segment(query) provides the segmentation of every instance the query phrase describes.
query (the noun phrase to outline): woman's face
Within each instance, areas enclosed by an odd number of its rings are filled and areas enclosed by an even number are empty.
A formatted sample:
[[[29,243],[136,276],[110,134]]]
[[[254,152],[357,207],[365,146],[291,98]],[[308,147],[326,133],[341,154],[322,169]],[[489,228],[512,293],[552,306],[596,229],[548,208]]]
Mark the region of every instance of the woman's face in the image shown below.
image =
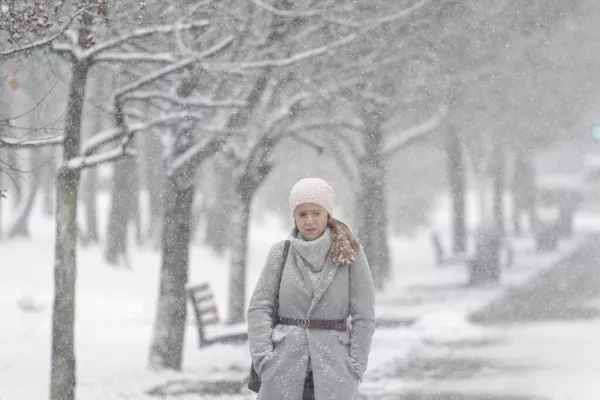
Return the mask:
[[[327,228],[328,218],[328,214],[326,210],[319,205],[311,203],[306,203],[298,206],[295,210],[294,215],[296,227],[298,228],[300,234],[305,240],[310,241],[317,239],[322,236]]]

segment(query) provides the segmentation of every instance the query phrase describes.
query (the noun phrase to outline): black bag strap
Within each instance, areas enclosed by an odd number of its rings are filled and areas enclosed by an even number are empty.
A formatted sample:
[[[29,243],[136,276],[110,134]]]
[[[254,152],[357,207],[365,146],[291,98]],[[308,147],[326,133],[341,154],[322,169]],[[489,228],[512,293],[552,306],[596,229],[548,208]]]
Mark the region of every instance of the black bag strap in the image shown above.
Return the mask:
[[[272,318],[272,326],[274,327],[277,323],[278,318],[279,300],[280,289],[283,271],[285,266],[289,251],[290,245],[290,240],[285,240],[284,247],[281,261],[279,266],[277,287]]]

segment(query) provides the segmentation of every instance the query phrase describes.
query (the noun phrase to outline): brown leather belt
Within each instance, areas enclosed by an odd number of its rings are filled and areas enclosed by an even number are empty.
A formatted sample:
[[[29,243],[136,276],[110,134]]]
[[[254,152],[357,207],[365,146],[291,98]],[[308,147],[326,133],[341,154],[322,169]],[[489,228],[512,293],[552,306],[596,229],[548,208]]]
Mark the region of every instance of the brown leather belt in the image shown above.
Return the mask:
[[[305,318],[290,318],[278,317],[278,324],[298,326],[298,327],[312,329],[322,329],[333,330],[343,332],[347,330],[346,320],[313,320]]]

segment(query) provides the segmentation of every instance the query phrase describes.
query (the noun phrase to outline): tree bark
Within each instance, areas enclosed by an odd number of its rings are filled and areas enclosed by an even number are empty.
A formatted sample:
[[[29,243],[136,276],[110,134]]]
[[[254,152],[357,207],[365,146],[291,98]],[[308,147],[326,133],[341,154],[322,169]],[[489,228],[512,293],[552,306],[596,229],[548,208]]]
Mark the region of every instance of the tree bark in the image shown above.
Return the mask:
[[[181,370],[186,316],[186,285],[188,281],[188,271],[190,228],[190,222],[192,214],[194,187],[181,188],[177,183],[174,177],[167,180],[165,194],[162,246],[162,264],[160,288],[149,363],[151,368]]]
[[[33,209],[37,193],[37,184],[38,180],[35,176],[38,174],[33,174],[31,180],[27,185],[27,191],[23,198],[19,208],[15,212],[15,218],[7,230],[7,238],[14,238],[19,236],[24,237],[29,237],[29,225],[28,227],[29,218]]]
[[[140,136],[140,140],[142,151],[142,157],[140,158],[142,175],[144,180],[143,185],[148,193],[149,199],[149,208],[150,214],[147,219],[149,223],[143,235],[143,241],[148,240],[153,244],[159,242],[162,228],[163,208],[162,194],[165,192],[166,181],[164,164],[156,161],[162,159],[163,146],[160,140],[156,134],[152,132],[147,132],[147,134]]]
[[[40,179],[41,170],[36,169],[36,159],[40,159],[35,154],[39,154],[39,150],[33,149],[28,149],[28,168],[33,171],[31,174],[27,175],[27,179],[23,187],[26,193],[22,193],[21,202],[18,207],[14,212],[15,216],[7,230],[7,235],[10,239],[18,236],[29,237],[28,221],[34,205],[38,190]]]
[[[12,200],[11,204],[13,209],[17,209],[22,201],[22,181],[19,177],[17,173],[11,170],[10,167],[15,167],[19,165],[18,158],[18,150],[9,148],[7,151],[7,160],[8,168],[5,168],[6,172],[12,179],[9,178],[8,180],[13,188],[11,191],[12,193],[11,200]]]
[[[77,222],[77,198],[80,175],[79,170],[69,170],[64,166],[59,169],[57,181],[55,252],[55,271],[52,325],[52,349],[50,395],[50,400],[75,400],[76,364],[74,345],[75,302],[76,296],[77,240],[78,235]],[[66,110],[63,158],[66,162],[79,155],[81,135],[81,121],[87,75],[89,67],[87,60],[79,61],[74,60],[72,66],[72,74]]]
[[[44,215],[51,217],[54,213],[54,191],[55,187],[54,184],[57,178],[56,171],[56,149],[50,148],[45,151],[47,162],[47,166],[43,169],[42,173],[41,186],[43,194],[43,209]]]
[[[248,234],[250,225],[252,196],[252,192],[245,190],[241,188],[237,188],[237,194],[234,198],[235,202],[233,206],[231,220],[232,257],[230,270],[229,287],[228,323],[232,324],[244,322],[245,318],[246,278],[246,263]]]
[[[207,225],[206,230],[205,243],[216,251],[221,253],[231,246],[229,239],[232,232],[224,227],[230,226],[232,204],[222,201],[223,198],[234,198],[236,194],[234,184],[229,178],[233,172],[230,168],[215,163],[214,172],[217,176],[214,180],[215,185],[213,193],[207,193],[207,204],[206,211]]]
[[[445,143],[446,149],[449,184],[452,204],[452,249],[454,254],[466,252],[466,244],[467,238],[465,208],[466,203],[465,198],[464,165],[462,147],[455,128],[450,122],[447,130]]]
[[[123,157],[114,164],[114,172],[112,194],[111,208],[107,230],[107,243],[105,251],[105,258],[106,262],[115,265],[119,263],[119,259],[124,259],[127,267],[127,250],[128,228],[133,218],[134,205],[136,198],[135,194],[133,177],[137,172],[135,166],[135,160],[131,157]]]
[[[96,168],[92,168],[85,172],[83,183],[84,188],[83,193],[83,200],[85,205],[86,235],[86,242],[97,243],[99,242],[98,224],[97,217],[97,206],[96,197],[97,187],[96,189],[97,181],[97,172]]]
[[[386,181],[386,172],[385,163],[381,154],[384,139],[380,124],[370,124],[370,130],[363,135],[365,152],[360,161],[361,189],[359,196],[359,235],[370,265],[375,286],[378,290],[383,288],[383,283],[389,275],[389,257],[387,243],[387,228]]]

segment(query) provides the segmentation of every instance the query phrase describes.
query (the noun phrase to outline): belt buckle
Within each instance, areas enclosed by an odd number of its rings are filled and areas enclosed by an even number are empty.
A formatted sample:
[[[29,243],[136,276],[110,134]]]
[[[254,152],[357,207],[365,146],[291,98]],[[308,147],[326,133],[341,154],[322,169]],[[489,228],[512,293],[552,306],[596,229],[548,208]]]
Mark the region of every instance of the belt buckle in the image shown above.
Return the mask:
[[[306,318],[299,318],[297,321],[297,325],[302,328],[308,328],[310,325],[310,320]]]

